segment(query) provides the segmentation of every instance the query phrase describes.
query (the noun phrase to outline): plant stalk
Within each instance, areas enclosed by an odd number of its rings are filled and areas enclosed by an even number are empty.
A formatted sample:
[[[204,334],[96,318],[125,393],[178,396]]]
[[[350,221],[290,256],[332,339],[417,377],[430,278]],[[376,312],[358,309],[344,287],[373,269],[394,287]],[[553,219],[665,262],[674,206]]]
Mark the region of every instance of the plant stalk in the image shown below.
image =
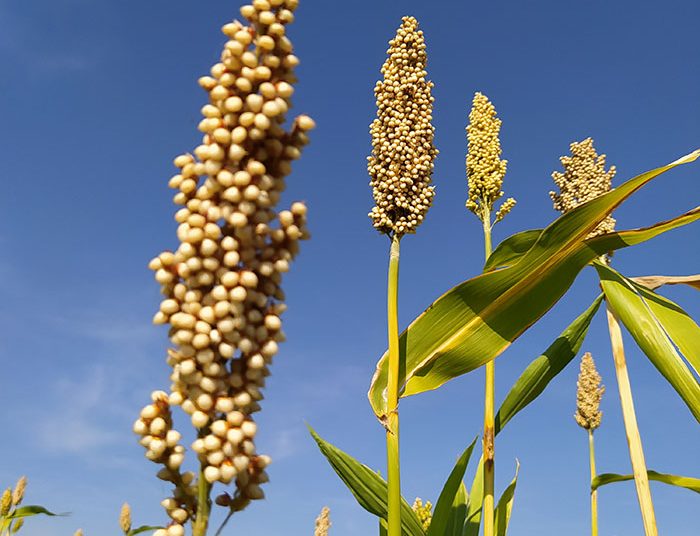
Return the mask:
[[[484,430],[482,444],[484,464],[484,479],[483,488],[484,494],[482,516],[484,520],[484,536],[494,536],[494,518],[495,458],[495,361],[491,360],[485,364],[485,389],[484,412]],[[485,210],[482,219],[484,235],[485,258],[487,261],[492,252],[491,223],[491,210]]]
[[[646,536],[657,536],[658,534],[643,449],[635,412],[630,382],[626,362],[621,331],[617,317],[608,305],[607,310],[608,324],[622,410],[633,473]]]
[[[598,519],[597,496],[597,490],[591,490],[591,536],[598,536]],[[590,475],[591,485],[596,475],[595,452],[593,430],[589,429],[588,432]]]
[[[400,373],[399,335],[398,320],[398,286],[400,247],[401,236],[392,235],[388,275],[387,306],[389,359],[387,397],[387,406],[388,410],[386,428],[387,466],[388,490],[388,536],[401,536],[401,500],[400,477],[398,400],[399,391]]]
[[[207,532],[211,505],[210,496],[211,486],[207,481],[204,475],[204,464],[200,462],[200,469],[198,479],[197,509],[192,529],[192,536],[206,536]]]

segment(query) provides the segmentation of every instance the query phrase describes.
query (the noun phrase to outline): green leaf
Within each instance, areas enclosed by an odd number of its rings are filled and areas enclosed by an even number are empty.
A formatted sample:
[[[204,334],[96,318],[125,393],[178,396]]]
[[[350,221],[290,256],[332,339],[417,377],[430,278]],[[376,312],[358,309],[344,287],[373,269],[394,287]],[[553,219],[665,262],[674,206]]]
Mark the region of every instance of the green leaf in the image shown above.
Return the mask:
[[[474,447],[478,438],[475,438],[473,442],[467,447],[458,460],[450,474],[441,492],[435,507],[430,525],[426,536],[444,536],[446,533],[446,529],[452,510],[455,498],[458,492]]]
[[[542,233],[544,229],[534,229],[520,232],[507,238],[499,244],[489,257],[484,267],[484,272],[499,268],[513,264],[529,251],[536,242]]]
[[[312,427],[308,426],[310,432],[322,453],[335,471],[351,492],[362,507],[369,512],[383,519],[387,519],[387,501],[388,491],[386,481],[375,472],[349,455],[324,440],[314,431]],[[407,502],[402,497],[401,512],[402,531],[409,536],[426,536],[415,513]]]
[[[655,177],[677,165],[695,160],[700,155],[698,151],[671,164],[643,174],[625,183],[614,190],[582,205],[562,216],[541,233],[535,244],[516,262],[506,268],[482,274],[455,287],[439,298],[405,330],[400,339],[400,350],[403,366],[402,396],[409,396],[437,388],[449,380],[475,369],[498,356],[521,334],[551,308],[566,291],[584,266],[603,253],[647,240],[665,231],[700,219],[700,208],[672,220],[644,229],[605,235],[589,240],[584,239],[609,213],[637,190]],[[368,395],[375,414],[382,420],[386,413],[386,388],[389,356],[385,353],[379,361]]]
[[[463,482],[460,482],[460,485],[454,499],[445,529],[444,536],[463,536],[464,527],[467,515],[468,499],[466,488]]]
[[[666,484],[684,488],[700,494],[700,479],[669,474],[659,473],[648,469],[647,473],[649,480],[661,482]],[[600,487],[612,483],[634,480],[634,475],[623,475],[611,473],[604,473],[595,477],[591,484],[591,489],[595,490]]]
[[[679,306],[672,301],[652,291],[636,282],[632,281],[633,286],[651,312],[659,322],[666,333],[693,368],[696,374],[700,374],[700,328],[692,318]]]
[[[673,387],[684,401],[697,420],[700,421],[700,385],[676,350],[660,323],[644,300],[638,293],[633,283],[611,268],[601,263],[595,263],[606,299],[610,308],[630,333],[646,356]]]
[[[483,500],[483,455],[479,461],[477,468],[470,490],[469,495],[466,524],[464,530],[464,536],[478,536],[480,529]]]
[[[66,516],[69,514],[63,513],[58,514],[51,512],[42,506],[34,505],[27,505],[16,509],[14,512],[9,515],[5,516],[5,519],[16,519],[25,517],[29,517],[37,515],[58,516]]]
[[[495,518],[494,523],[494,529],[497,536],[506,536],[507,530],[511,516],[519,469],[519,464],[516,460],[516,469],[514,478],[509,485],[504,491],[499,500],[494,513]]]
[[[128,533],[129,536],[135,536],[142,533],[157,530],[165,528],[161,526],[148,526],[144,525],[130,530]]]
[[[518,413],[538,397],[552,380],[570,363],[579,351],[588,331],[591,321],[599,308],[603,298],[602,293],[588,309],[572,322],[546,350],[543,354],[530,363],[511,388],[496,414],[495,421],[495,428],[496,434]]]

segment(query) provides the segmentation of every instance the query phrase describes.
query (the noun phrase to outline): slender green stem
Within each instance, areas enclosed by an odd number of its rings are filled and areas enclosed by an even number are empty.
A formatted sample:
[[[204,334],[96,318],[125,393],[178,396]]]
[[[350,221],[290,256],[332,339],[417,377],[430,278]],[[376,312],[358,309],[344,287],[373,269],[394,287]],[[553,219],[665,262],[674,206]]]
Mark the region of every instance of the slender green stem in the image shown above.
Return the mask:
[[[642,515],[644,528],[646,536],[658,536],[653,504],[650,489],[642,443],[637,423],[629,377],[627,369],[622,336],[618,320],[608,305],[607,312],[608,324],[613,355],[627,439],[638,498]]]
[[[196,514],[192,529],[192,536],[206,536],[208,525],[211,505],[210,496],[211,486],[204,477],[204,463],[200,461],[200,469],[198,479],[198,484],[197,507]]]
[[[484,536],[494,536],[494,513],[495,503],[494,499],[495,477],[495,423],[494,419],[495,411],[495,362],[491,360],[485,364],[485,388],[483,442],[482,442],[484,465],[484,482],[483,486],[484,494],[483,504]],[[491,227],[491,215],[490,210],[485,210],[482,216],[485,251],[485,258],[488,259],[492,252]]]
[[[386,426],[388,493],[388,536],[401,536],[401,519],[400,514],[401,500],[400,477],[399,436],[398,396],[400,377],[399,335],[398,322],[398,285],[400,246],[400,236],[393,235],[391,245],[388,275],[387,307],[389,360],[387,398],[388,415]]]
[[[597,496],[597,490],[593,490],[591,493],[591,536],[598,536],[598,519]],[[588,429],[589,449],[590,477],[592,486],[593,481],[597,474],[596,470],[594,441],[593,430]]]

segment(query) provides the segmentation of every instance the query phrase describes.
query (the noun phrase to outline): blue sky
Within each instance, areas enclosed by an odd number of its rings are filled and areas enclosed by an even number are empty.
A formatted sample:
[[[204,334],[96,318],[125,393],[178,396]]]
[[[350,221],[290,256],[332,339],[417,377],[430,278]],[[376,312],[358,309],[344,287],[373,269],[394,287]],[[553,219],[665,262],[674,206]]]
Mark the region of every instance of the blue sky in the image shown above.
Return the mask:
[[[417,2],[302,0],[290,33],[301,61],[295,109],[313,116],[319,125],[290,179],[285,201],[307,200],[312,234],[284,282],[290,308],[284,319],[288,339],[277,359],[259,418],[258,450],[273,455],[266,501],[255,504],[232,523],[231,535],[272,536],[312,534],[314,518],[323,505],[332,507],[333,536],[375,534],[376,522],[357,506],[308,438],[304,422],[372,467],[384,471],[383,434],[364,397],[376,360],[385,348],[385,287],[388,241],[373,230],[366,215],[372,204],[365,164],[374,109],[372,90],[389,41],[404,14],[418,17],[427,39],[430,78],[434,81],[436,144],[440,152],[435,169],[436,200],[418,234],[402,241],[400,318],[404,326],[442,292],[480,270],[483,252],[478,221],[465,210],[464,129],[473,92],[482,91],[492,99],[503,121],[501,141],[509,166],[504,188],[519,204],[494,233],[497,241],[519,230],[546,225],[555,216],[547,193],[553,186],[550,176],[571,142],[590,136],[618,169],[616,182],[673,160],[700,146],[698,3],[693,1],[645,2]],[[167,493],[129,429],[152,389],[167,387],[166,332],[149,324],[160,297],[146,265],[151,256],[176,244],[171,194],[166,185],[174,156],[197,145],[199,113],[205,95],[195,82],[214,62],[224,41],[219,26],[237,15],[238,2],[35,0],[31,2],[0,1],[0,154],[4,187],[0,200],[0,430],[0,483],[10,485],[22,474],[29,475],[28,501],[73,514],[68,518],[27,521],[26,536],[64,536],[82,526],[88,536],[116,534],[120,503],[131,502],[137,523],[162,523],[166,518],[158,503]],[[576,366],[571,365],[536,403],[512,422],[497,443],[499,490],[510,480],[517,456],[521,465],[511,536],[584,535],[588,530],[586,434],[574,424]],[[483,378],[477,371],[434,392],[402,402],[402,461],[404,495],[435,500],[457,454],[480,432]],[[663,472],[700,476],[698,425],[679,399],[627,337],[631,377],[649,466]],[[497,394],[501,400],[519,373],[596,296],[596,276],[587,268],[562,302],[497,360]],[[700,199],[700,163],[674,170],[647,187],[616,213],[619,229],[649,224],[693,208]],[[599,312],[583,348],[596,356],[606,386],[603,425],[596,435],[599,471],[630,472],[604,317]],[[696,224],[615,256],[614,266],[628,275],[698,273],[700,262]],[[601,534],[637,536],[642,530],[632,484],[620,484],[600,492]],[[661,533],[688,536],[695,532],[698,497],[688,491],[652,486]],[[700,305],[692,289],[674,288],[663,291],[700,319]]]

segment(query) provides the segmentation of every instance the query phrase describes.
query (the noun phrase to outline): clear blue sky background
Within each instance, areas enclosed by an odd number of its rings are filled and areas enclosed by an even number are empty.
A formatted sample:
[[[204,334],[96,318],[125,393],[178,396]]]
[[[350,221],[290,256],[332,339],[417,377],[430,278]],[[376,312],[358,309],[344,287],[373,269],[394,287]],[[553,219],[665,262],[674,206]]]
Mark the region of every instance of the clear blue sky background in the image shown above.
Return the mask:
[[[357,506],[308,438],[304,422],[372,467],[384,470],[383,434],[364,397],[375,362],[385,347],[384,298],[388,241],[373,230],[366,215],[372,204],[365,164],[374,109],[372,90],[389,41],[404,14],[417,16],[427,37],[430,76],[434,82],[436,143],[441,152],[435,167],[436,200],[422,228],[403,242],[400,318],[403,326],[446,289],[481,270],[483,244],[477,220],[465,210],[464,129],[473,92],[482,91],[492,99],[503,121],[502,144],[509,166],[504,189],[520,203],[496,232],[496,239],[552,221],[550,175],[571,142],[590,136],[618,169],[617,182],[670,161],[700,146],[699,4],[694,1],[489,2],[353,1],[303,0],[290,33],[302,62],[295,107],[318,120],[312,143],[293,171],[286,198],[308,201],[312,236],[285,282],[289,306],[284,322],[288,339],[275,363],[260,418],[259,450],[274,457],[267,497],[236,518],[229,533],[256,536],[310,535],[320,507],[331,506],[334,536],[376,534],[376,522]],[[151,390],[167,386],[166,332],[149,324],[160,297],[146,265],[151,256],[176,244],[169,180],[172,157],[197,145],[197,119],[205,97],[194,81],[215,61],[224,42],[219,26],[237,15],[238,1],[172,1],[0,0],[0,156],[3,189],[0,198],[0,483],[7,486],[23,473],[29,475],[28,501],[73,514],[67,518],[27,521],[26,536],[69,536],[80,526],[91,536],[116,534],[120,503],[131,502],[137,523],[162,523],[166,518],[158,503],[168,493],[129,430]],[[536,403],[511,423],[497,443],[499,490],[510,480],[517,456],[522,466],[512,523],[512,536],[585,535],[588,531],[586,436],[574,423],[576,365],[571,365]],[[477,371],[436,392],[402,402],[403,484],[406,497],[436,498],[457,454],[480,432],[483,375]],[[649,466],[660,471],[700,476],[700,429],[681,401],[628,339],[630,371]],[[497,361],[499,401],[523,368],[592,300],[597,290],[594,273],[586,269],[565,299]],[[649,224],[692,208],[700,202],[700,163],[670,173],[647,187],[616,213],[619,229]],[[600,471],[630,472],[604,318],[599,312],[583,349],[594,352],[606,384],[603,427],[596,433]],[[698,273],[700,264],[697,224],[615,256],[614,265],[628,275]],[[675,536],[697,535],[698,495],[653,484],[660,533]],[[601,535],[636,536],[642,532],[633,486],[628,482],[601,491]],[[663,291],[699,319],[700,306],[693,290],[676,288]]]

